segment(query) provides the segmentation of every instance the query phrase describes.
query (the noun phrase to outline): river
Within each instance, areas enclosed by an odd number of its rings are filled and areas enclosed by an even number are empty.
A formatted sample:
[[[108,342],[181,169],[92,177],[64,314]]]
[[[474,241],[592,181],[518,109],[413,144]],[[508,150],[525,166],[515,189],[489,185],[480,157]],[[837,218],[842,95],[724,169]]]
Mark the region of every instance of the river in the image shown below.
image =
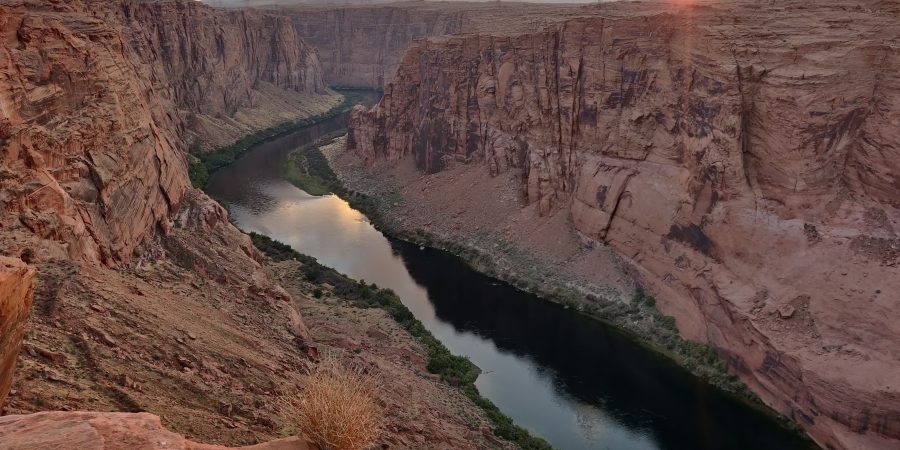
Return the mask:
[[[279,163],[289,151],[345,126],[345,115],[258,145],[233,164],[213,174],[205,190],[227,205],[236,224],[242,229],[261,233],[286,243],[349,276],[393,289],[422,323],[454,353],[467,356],[484,371],[476,383],[478,390],[518,423],[559,449],[691,449],[794,449],[815,447],[781,426],[769,416],[723,394],[669,361],[638,345],[613,328],[479,274],[451,255],[386,238],[359,212],[334,195],[313,197],[279,177]]]

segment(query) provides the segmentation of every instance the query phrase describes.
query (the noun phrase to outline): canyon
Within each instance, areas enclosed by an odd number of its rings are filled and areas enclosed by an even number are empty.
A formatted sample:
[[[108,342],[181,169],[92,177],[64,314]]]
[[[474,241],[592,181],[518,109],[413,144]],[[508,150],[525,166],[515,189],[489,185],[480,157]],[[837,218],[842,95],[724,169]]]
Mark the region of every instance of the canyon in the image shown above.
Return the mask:
[[[353,109],[349,132],[329,159],[345,186],[376,201],[384,222],[402,234],[476,250],[505,270],[496,274],[534,290],[576,292],[571,308],[588,313],[634,303],[636,286],[654,295],[660,312],[673,317],[682,337],[709,346],[764,403],[801,427],[823,449],[889,449],[900,445],[900,329],[897,322],[900,252],[900,124],[900,7],[889,1],[788,0],[765,6],[747,0],[610,2],[598,5],[482,4],[413,2],[383,5],[299,5],[292,1],[242,2],[259,9],[218,9],[190,0],[0,0],[0,357],[0,445],[117,448],[117,440],[199,449],[254,445],[259,449],[309,446],[284,408],[283,398],[302,389],[321,352],[365,369],[383,383],[376,399],[386,415],[381,447],[512,448],[473,399],[429,370],[429,349],[383,309],[358,307],[351,294],[309,278],[310,260],[261,251],[218,202],[191,186],[187,168],[197,155],[230,145],[248,135],[325,113],[343,102],[335,87],[383,89],[378,105]],[[663,316],[650,316],[640,326],[656,326]]]
[[[766,404],[793,419],[825,448],[895,448],[900,440],[900,356],[897,352],[900,332],[893,314],[897,307],[900,208],[897,110],[900,100],[898,7],[890,2],[780,2],[761,9],[754,1],[611,3],[553,19],[544,27],[520,33],[478,31],[416,40],[403,56],[378,106],[355,109],[347,144],[352,157],[336,164],[351,188],[371,192],[392,190],[393,206],[382,209],[412,230],[425,229],[449,241],[467,242],[475,232],[510,241],[554,270],[561,265],[574,272],[586,291],[613,284],[594,293],[608,301],[629,302],[628,289],[610,282],[608,274],[618,269],[655,295],[660,310],[674,317],[683,337],[712,345],[729,366]],[[617,254],[603,253],[606,244]]]

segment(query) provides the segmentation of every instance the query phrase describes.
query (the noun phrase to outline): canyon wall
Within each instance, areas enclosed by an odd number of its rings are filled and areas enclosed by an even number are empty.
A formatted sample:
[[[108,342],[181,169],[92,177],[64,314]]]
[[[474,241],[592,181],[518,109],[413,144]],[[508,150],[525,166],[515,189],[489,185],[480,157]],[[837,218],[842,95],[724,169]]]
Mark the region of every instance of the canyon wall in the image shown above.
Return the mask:
[[[17,359],[20,350],[26,323],[30,313],[34,289],[34,280],[35,270],[24,264],[21,260],[0,256],[0,412],[2,412],[5,399],[11,387]]]
[[[242,10],[226,11],[212,9],[194,2],[126,2],[119,7],[106,10],[104,20],[108,23],[122,23],[130,45],[137,57],[153,71],[142,76],[166,81],[166,89],[159,93],[174,103],[186,129],[178,131],[193,149],[227,144],[256,130],[318,113],[338,102],[337,96],[329,94],[324,83],[322,69],[315,49],[297,36],[288,20],[283,17]],[[180,21],[165,20],[171,17],[183,17]]]
[[[193,137],[215,138],[220,130],[197,128],[193,118],[202,116],[225,123],[240,121],[242,113],[278,98],[341,100],[324,87],[315,52],[296,37],[289,20],[256,13],[215,11],[195,1],[0,1],[0,223],[0,270],[0,392],[7,393],[26,322],[34,270],[19,266],[5,267],[6,256],[20,256],[38,269],[33,312],[28,322],[12,390],[4,403],[6,413],[88,409],[156,412],[178,431],[222,443],[251,443],[273,436],[278,416],[272,390],[256,386],[288,386],[308,358],[303,351],[310,336],[290,294],[273,283],[263,270],[263,258],[247,236],[232,226],[223,207],[189,184],[185,153]],[[0,426],[1,445],[123,448],[140,436],[113,443],[103,439],[148,429],[147,422],[130,427],[126,414],[107,421],[79,413],[63,413],[52,420],[36,416],[5,417]],[[329,106],[317,102],[294,110],[293,119],[326,111]],[[243,123],[248,131],[273,124],[262,120]],[[167,434],[149,430],[149,439]]]
[[[189,186],[184,152],[191,137],[204,136],[204,129],[193,129],[197,116],[214,116],[226,121],[242,107],[251,106],[258,98],[257,87],[264,84],[286,92],[320,93],[325,89],[315,52],[296,36],[288,20],[256,13],[217,11],[193,1],[42,2],[25,0],[4,2],[0,8],[4,52],[0,58],[0,142],[2,146],[0,224],[11,232],[3,236],[7,248],[24,248],[31,238],[43,241],[35,246],[44,255],[110,263],[127,259],[157,226],[169,220]]]
[[[381,89],[391,80],[404,53],[413,41],[426,37],[502,28],[507,32],[532,26],[536,22],[543,22],[578,9],[573,6],[476,4],[466,2],[409,2],[384,5],[326,6],[300,6],[276,8],[271,12],[290,17],[299,36],[318,50],[326,81],[329,85]]]
[[[330,85],[380,89],[390,80],[404,52],[413,40],[427,36],[457,33],[462,29],[464,13],[440,8],[433,9],[393,6],[356,7],[313,9],[287,9],[283,11],[291,17],[299,36],[318,49],[324,75]]]
[[[900,287],[900,125],[900,48],[900,12],[886,1],[855,4],[795,1],[760,8],[753,2],[731,1],[685,5],[635,2],[609,5],[524,33],[485,32],[417,40],[405,54],[380,103],[371,110],[354,109],[348,148],[369,164],[411,158],[422,172],[433,173],[464,164],[494,175],[516,173],[525,205],[543,216],[568,215],[573,228],[585,238],[606,242],[636,269],[638,281],[656,294],[660,309],[676,318],[680,332],[687,338],[712,344],[735,372],[770,406],[792,418],[825,448],[896,448],[900,443],[900,331],[896,317]],[[473,203],[492,192],[465,193]]]

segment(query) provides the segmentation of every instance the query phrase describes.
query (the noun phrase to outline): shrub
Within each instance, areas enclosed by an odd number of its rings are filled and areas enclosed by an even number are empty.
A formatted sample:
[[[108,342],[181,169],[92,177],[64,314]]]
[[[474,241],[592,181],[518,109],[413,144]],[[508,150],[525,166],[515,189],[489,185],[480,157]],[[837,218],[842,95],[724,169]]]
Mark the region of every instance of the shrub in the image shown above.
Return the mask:
[[[308,264],[310,265],[304,265],[302,269],[304,273],[306,280],[312,282],[317,282],[322,275],[322,271],[320,266],[316,265]]]
[[[316,298],[321,298],[323,294],[323,289],[320,287],[316,287],[313,291],[313,296]]]
[[[198,160],[190,163],[189,168],[189,179],[191,180],[193,187],[198,188],[203,188],[206,184],[208,180],[209,176],[208,169],[203,163]]]
[[[204,153],[195,148],[194,156],[198,161],[193,162],[189,168],[189,175],[193,185],[199,188],[203,187],[212,173],[221,168],[230,165],[245,152],[254,146],[273,138],[304,128],[335,117],[348,111],[364,99],[359,93],[346,92],[343,101],[325,112],[303,119],[282,123],[256,132],[243,137],[230,145],[220,147]]]
[[[382,413],[374,398],[375,381],[358,368],[342,366],[334,357],[325,357],[318,365],[314,372],[310,375],[304,388],[296,397],[288,399],[289,412],[295,419],[298,427],[305,437],[315,443],[323,450],[359,450],[371,447],[375,444],[381,433],[382,421]]]

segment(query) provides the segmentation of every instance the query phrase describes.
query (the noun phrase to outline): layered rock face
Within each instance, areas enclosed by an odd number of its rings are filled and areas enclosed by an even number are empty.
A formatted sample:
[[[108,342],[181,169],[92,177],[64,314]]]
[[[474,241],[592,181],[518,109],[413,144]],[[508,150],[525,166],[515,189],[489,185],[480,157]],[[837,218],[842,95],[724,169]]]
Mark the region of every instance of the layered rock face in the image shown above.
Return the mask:
[[[170,87],[169,95],[180,109],[207,115],[232,115],[240,108],[253,102],[253,92],[259,82],[265,82],[294,91],[321,93],[325,89],[320,66],[315,50],[297,37],[289,22],[282,17],[246,11],[223,11],[205,7],[195,2],[127,2],[109,11],[112,15],[105,20],[123,23],[128,32],[131,46],[139,58],[167,80]],[[180,21],[166,20],[173,17],[184,18]]]
[[[355,109],[347,147],[367,162],[414,158],[418,169],[430,174],[464,162],[492,174],[517,173],[524,202],[542,215],[569,214],[575,230],[586,237],[608,243],[636,268],[640,282],[656,293],[661,309],[674,317],[683,336],[714,345],[733,370],[771,406],[796,420],[822,446],[837,448],[895,448],[900,442],[900,331],[897,320],[900,253],[900,126],[900,49],[900,12],[888,3],[784,2],[761,9],[752,2],[729,1],[683,6],[683,2],[614,4],[522,34],[482,33],[428,39],[414,43],[404,57],[380,104],[371,110]],[[460,193],[478,203],[478,195]]]
[[[413,41],[426,37],[470,32],[502,29],[506,32],[533,27],[535,23],[579,10],[569,5],[559,6],[518,4],[514,7],[494,3],[486,5],[468,2],[412,2],[383,5],[329,6],[300,6],[277,8],[272,11],[290,17],[299,36],[318,50],[325,79],[329,85],[381,89],[391,80],[404,53]]]
[[[315,50],[296,35],[289,21],[282,17],[241,10],[229,11],[216,10],[194,2],[125,2],[121,7],[107,9],[104,21],[122,24],[134,54],[153,71],[143,77],[168,81],[166,88],[161,94],[174,103],[186,129],[179,133],[192,147],[208,147],[228,143],[258,129],[314,114],[328,107],[317,98],[326,93],[321,67]],[[171,17],[184,17],[179,21],[165,20]]]
[[[464,12],[441,9],[407,8],[395,6],[379,7],[351,7],[336,9],[288,9],[284,11],[292,18],[298,34],[318,49],[325,77],[331,85],[361,87],[379,89],[391,78],[404,52],[413,40],[431,35],[458,33],[462,28]]]
[[[21,260],[0,256],[0,411],[3,410],[4,401],[11,387],[18,354],[20,350],[26,323],[30,313],[34,289],[34,280],[35,270],[24,264]]]
[[[189,187],[184,154],[193,116],[214,115],[224,118],[255,101],[257,84],[268,84],[293,92],[318,92],[324,88],[315,53],[297,38],[288,20],[254,13],[216,11],[192,1],[140,2],[67,2],[9,1],[0,6],[4,52],[0,69],[0,128],[2,188],[0,222],[4,227],[47,242],[39,246],[42,255],[112,263],[126,259],[158,224],[168,220]],[[24,246],[15,233],[6,233],[9,248]]]

